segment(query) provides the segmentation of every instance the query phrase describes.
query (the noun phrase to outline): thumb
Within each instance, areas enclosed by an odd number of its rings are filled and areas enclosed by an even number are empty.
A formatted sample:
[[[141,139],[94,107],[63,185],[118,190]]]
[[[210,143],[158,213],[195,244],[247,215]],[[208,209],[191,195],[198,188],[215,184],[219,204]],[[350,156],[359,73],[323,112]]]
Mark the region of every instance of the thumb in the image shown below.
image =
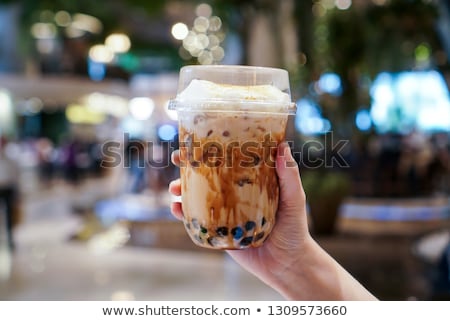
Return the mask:
[[[289,146],[285,141],[278,146],[278,150],[276,162],[276,167],[280,188],[280,202],[279,209],[284,209],[284,210],[296,208],[300,210],[306,206],[306,196],[302,185],[298,166],[291,154],[291,150]]]

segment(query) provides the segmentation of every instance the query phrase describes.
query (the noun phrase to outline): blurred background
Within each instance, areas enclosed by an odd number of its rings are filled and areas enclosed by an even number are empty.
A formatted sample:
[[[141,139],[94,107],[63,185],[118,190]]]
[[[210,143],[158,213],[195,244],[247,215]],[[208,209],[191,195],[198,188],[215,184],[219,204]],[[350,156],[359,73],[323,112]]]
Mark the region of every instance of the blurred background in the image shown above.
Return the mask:
[[[178,176],[178,169],[169,164],[170,151],[177,147],[177,117],[166,106],[176,92],[178,68],[188,64],[242,64],[286,68],[290,73],[292,98],[297,102],[298,112],[290,121],[287,136],[300,167],[307,195],[311,231],[318,242],[376,296],[384,300],[429,300],[450,299],[450,3],[445,0],[213,0],[209,1],[153,0],[68,1],[0,0],[0,300],[276,300],[282,297],[243,270],[224,254],[194,247],[181,224],[172,218],[168,209],[171,199],[167,191],[168,182]],[[112,163],[119,156],[120,164]]]

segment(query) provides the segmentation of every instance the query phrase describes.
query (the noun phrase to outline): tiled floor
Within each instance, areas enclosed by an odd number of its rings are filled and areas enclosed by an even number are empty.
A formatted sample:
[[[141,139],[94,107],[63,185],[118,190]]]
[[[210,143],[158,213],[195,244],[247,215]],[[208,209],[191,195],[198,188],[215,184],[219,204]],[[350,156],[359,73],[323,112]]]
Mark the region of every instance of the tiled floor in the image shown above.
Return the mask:
[[[49,189],[39,189],[39,192],[27,192],[24,201],[24,219],[15,232],[17,248],[11,257],[11,266],[4,248],[0,252],[0,300],[107,300],[124,299],[147,300],[277,300],[282,299],[276,292],[242,269],[226,255],[222,253],[172,249],[168,250],[147,247],[121,246],[127,235],[125,230],[118,225],[96,238],[96,242],[84,242],[73,240],[73,236],[82,229],[84,222],[71,208],[75,201],[80,206],[99,197],[105,190],[104,182],[91,181],[76,188],[63,184],[59,184]]]

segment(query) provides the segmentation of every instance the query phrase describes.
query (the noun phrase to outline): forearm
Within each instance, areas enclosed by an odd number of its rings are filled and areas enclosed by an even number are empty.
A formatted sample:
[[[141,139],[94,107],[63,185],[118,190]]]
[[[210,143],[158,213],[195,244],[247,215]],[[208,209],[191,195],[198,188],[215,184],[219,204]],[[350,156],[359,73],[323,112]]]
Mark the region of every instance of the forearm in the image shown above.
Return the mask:
[[[305,253],[299,255],[296,264],[292,264],[284,268],[274,286],[285,298],[292,300],[328,300],[332,301],[339,300],[376,300],[376,298],[368,291],[314,241],[312,239],[304,248]]]

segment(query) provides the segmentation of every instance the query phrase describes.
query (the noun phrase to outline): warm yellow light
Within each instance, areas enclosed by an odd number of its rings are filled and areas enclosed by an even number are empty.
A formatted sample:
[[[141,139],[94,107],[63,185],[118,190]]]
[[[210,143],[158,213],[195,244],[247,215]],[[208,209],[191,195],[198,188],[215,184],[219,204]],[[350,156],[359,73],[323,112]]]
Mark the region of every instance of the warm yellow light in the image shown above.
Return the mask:
[[[199,16],[201,17],[197,17],[194,21],[194,30],[200,33],[206,33],[209,27],[209,19],[205,18],[207,17]]]
[[[71,24],[71,27],[96,34],[99,34],[103,29],[103,25],[99,19],[95,17],[89,15],[78,13],[77,13],[73,16],[73,20]]]
[[[198,60],[200,64],[205,65],[212,64],[214,61],[212,53],[209,51],[206,50],[202,51],[198,57]]]
[[[224,58],[225,53],[223,48],[219,46],[218,46],[211,49],[211,53],[214,60],[214,61],[219,62]]]
[[[120,33],[115,33],[108,36],[105,41],[105,45],[111,50],[116,53],[125,53],[129,50],[131,46],[131,42],[128,36],[124,34]]]
[[[110,63],[113,61],[114,57],[114,52],[108,47],[104,45],[95,45],[91,47],[89,51],[89,55],[90,59],[96,62],[101,63]]]
[[[197,36],[197,47],[200,49],[204,49],[208,47],[209,43],[209,37],[204,34],[200,34],[198,35]]]
[[[81,37],[86,33],[84,32],[86,31],[75,28],[71,25],[69,25],[69,26],[65,28],[65,33],[67,37],[72,38],[77,38]]]
[[[185,39],[189,32],[189,30],[185,23],[178,22],[172,26],[171,32],[173,37],[178,40],[182,40]]]
[[[209,19],[209,30],[215,32],[220,30],[222,26],[222,22],[219,16],[214,16]]]
[[[56,28],[54,24],[50,23],[45,23],[39,22],[41,23],[36,23],[32,25],[31,30],[32,35],[37,39],[53,39],[56,35]]]
[[[86,107],[94,111],[112,115],[119,118],[126,116],[128,113],[128,100],[120,96],[112,95],[107,95],[99,92],[95,92],[85,96],[81,99],[82,103],[86,105]]]
[[[209,35],[208,37],[209,41],[208,48],[212,48],[216,47],[220,45],[220,41],[218,37],[215,35]]]
[[[205,3],[202,3],[197,6],[195,11],[197,16],[210,17],[212,13],[212,8],[209,4]]]
[[[58,26],[65,27],[69,26],[71,22],[71,18],[70,14],[66,11],[59,11],[55,14],[54,19],[55,21]]]
[[[105,120],[105,116],[104,114],[85,107],[84,105],[70,104],[66,109],[66,116],[69,122],[77,124],[99,124]]]

